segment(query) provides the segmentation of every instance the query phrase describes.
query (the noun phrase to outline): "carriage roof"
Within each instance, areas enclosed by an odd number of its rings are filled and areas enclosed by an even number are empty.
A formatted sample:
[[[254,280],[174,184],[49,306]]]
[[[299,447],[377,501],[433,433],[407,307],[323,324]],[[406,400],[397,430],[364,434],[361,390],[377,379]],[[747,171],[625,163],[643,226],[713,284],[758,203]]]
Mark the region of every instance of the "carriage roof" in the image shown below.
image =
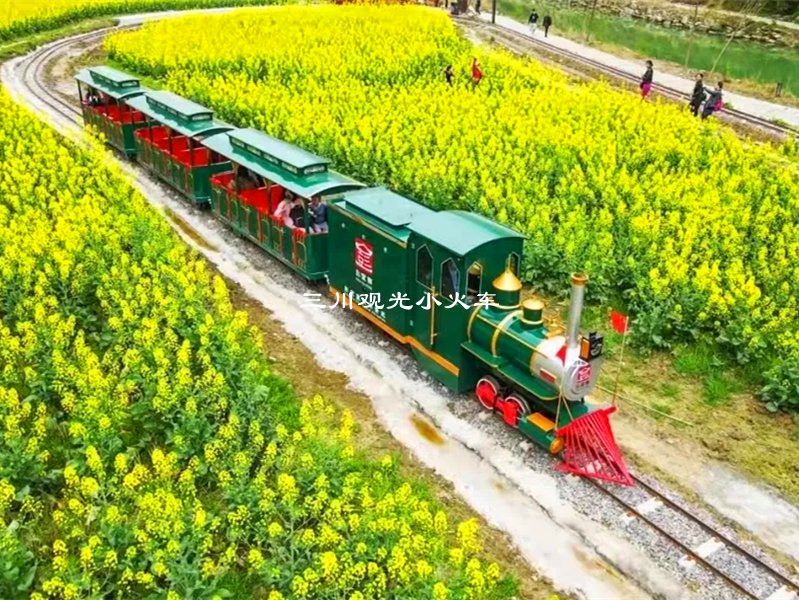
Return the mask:
[[[139,79],[124,72],[105,66],[97,66],[83,69],[75,76],[77,80],[90,86],[117,100],[122,99],[130,98],[141,95],[149,91],[149,90],[141,85]]]
[[[355,180],[328,169],[329,161],[286,142],[252,129],[237,129],[208,137],[202,142],[206,147],[237,164],[302,197],[307,198],[319,195],[329,195],[359,188],[364,186]]]

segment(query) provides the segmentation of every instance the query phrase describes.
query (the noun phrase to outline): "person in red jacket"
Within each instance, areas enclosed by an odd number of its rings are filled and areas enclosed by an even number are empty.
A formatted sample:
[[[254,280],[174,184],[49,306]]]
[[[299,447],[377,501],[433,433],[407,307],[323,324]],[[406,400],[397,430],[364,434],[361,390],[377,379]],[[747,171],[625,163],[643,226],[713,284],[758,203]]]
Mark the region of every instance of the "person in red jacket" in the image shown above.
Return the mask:
[[[475,87],[479,84],[483,76],[483,75],[476,57],[474,57],[472,64],[472,77],[473,83]]]

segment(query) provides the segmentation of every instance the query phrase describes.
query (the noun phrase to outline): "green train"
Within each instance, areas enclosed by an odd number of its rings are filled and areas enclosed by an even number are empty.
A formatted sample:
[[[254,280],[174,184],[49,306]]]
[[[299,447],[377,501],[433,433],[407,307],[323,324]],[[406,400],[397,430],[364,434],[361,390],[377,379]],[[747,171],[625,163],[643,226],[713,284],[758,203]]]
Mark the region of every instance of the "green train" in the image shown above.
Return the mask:
[[[208,207],[219,220],[306,279],[326,286],[336,306],[353,310],[399,342],[409,347],[422,367],[455,393],[472,391],[484,409],[496,412],[507,424],[563,460],[559,469],[622,484],[632,483],[612,433],[608,417],[615,408],[585,401],[596,386],[602,363],[603,337],[595,332],[582,336],[580,322],[587,276],[578,273],[571,277],[571,302],[565,331],[546,326],[541,301],[521,298],[522,286],[519,276],[524,236],[477,214],[456,210],[434,211],[382,187],[368,187],[331,169],[328,160],[254,129],[238,129],[216,120],[212,110],[168,92],[145,89],[137,78],[105,66],[83,69],[76,77],[85,122],[104,134],[109,144],[135,161],[199,206]]]

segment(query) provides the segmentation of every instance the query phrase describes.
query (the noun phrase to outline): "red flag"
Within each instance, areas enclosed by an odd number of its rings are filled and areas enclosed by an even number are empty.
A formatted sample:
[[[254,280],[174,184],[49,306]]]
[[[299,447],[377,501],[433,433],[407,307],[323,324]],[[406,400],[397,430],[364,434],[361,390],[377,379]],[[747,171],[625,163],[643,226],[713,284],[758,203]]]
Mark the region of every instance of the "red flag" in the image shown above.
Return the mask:
[[[565,364],[567,345],[564,344],[556,354],[556,357],[560,359],[563,364]]]
[[[628,327],[629,317],[613,310],[611,310],[611,324],[614,329],[619,333],[626,333]]]

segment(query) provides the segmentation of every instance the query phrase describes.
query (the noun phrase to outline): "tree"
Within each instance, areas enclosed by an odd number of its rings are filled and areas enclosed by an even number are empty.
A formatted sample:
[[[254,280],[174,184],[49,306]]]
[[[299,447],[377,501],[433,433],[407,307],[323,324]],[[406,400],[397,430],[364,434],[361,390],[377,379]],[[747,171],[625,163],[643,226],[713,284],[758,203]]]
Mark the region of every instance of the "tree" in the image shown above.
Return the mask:
[[[694,7],[694,11],[688,35],[689,41],[686,53],[685,64],[686,69],[689,65],[690,55],[694,40],[694,32],[696,24],[698,21],[698,16],[699,6],[702,0],[692,0]]]
[[[729,46],[736,37],[745,31],[754,21],[751,17],[760,15],[767,0],[744,0],[739,10],[741,17],[736,27],[734,27],[727,40],[724,46],[716,58],[710,72],[715,72],[716,68]]]
[[[590,13],[588,18],[588,22],[586,28],[586,41],[590,43],[591,32],[591,28],[593,21],[597,5],[597,0],[593,0]]]

